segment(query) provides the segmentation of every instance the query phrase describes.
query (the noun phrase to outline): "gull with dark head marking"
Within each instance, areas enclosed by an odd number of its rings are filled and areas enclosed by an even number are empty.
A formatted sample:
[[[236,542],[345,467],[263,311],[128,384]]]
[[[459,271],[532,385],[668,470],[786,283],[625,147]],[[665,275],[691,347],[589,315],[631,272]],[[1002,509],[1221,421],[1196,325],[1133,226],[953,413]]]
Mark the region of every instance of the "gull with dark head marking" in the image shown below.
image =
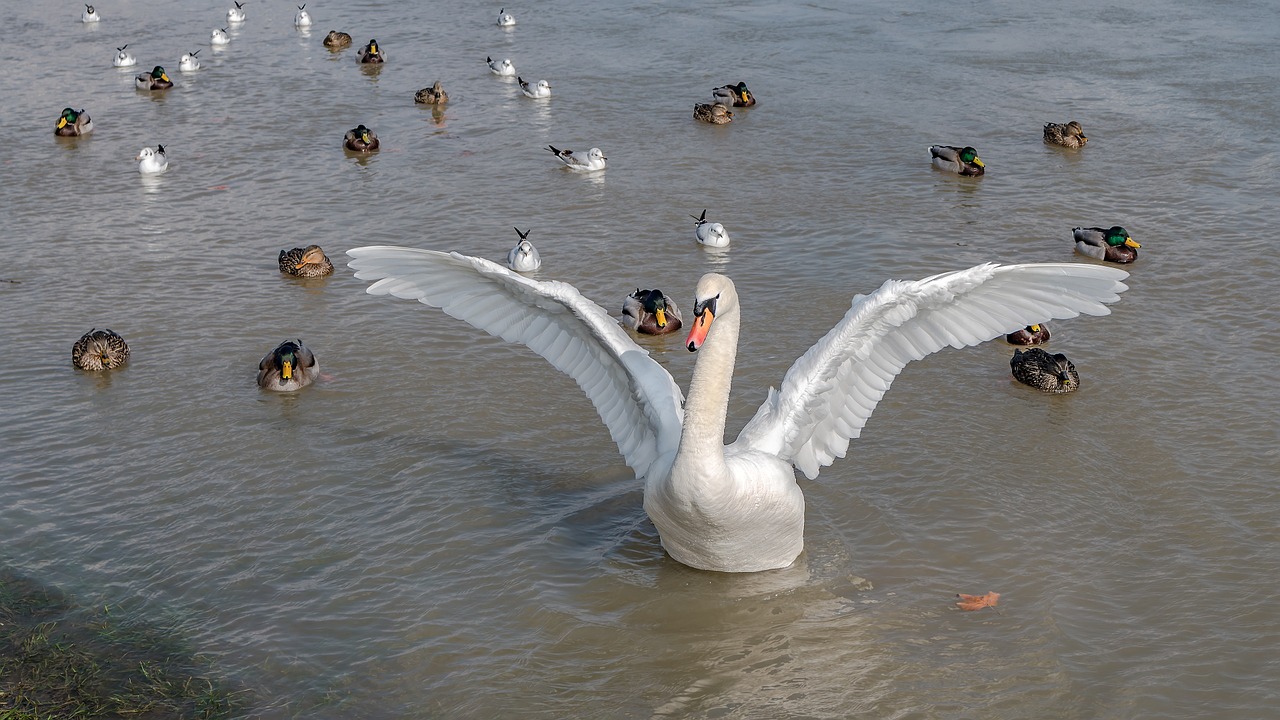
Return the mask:
[[[567,167],[576,171],[593,171],[605,169],[607,159],[599,148],[594,147],[585,152],[558,149],[548,144],[547,149],[551,152]]]

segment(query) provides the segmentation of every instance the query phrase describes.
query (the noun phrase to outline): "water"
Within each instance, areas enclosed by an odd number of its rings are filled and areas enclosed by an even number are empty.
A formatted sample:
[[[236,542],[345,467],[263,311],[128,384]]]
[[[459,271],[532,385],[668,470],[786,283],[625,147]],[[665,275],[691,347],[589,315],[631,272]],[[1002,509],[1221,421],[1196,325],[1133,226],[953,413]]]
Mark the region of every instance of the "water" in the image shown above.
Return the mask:
[[[226,673],[254,691],[254,717],[993,717],[997,718],[1266,717],[1278,703],[1277,390],[1269,375],[1280,329],[1274,252],[1280,30],[1263,2],[1037,5],[1018,3],[642,3],[608,6],[571,0],[508,7],[520,24],[496,27],[497,8],[460,2],[311,5],[313,32],[292,28],[293,8],[255,4],[225,50],[207,47],[227,8],[141,1],[101,5],[102,23],[82,26],[78,9],[3,2],[3,122],[11,142],[3,163],[0,382],[0,562],[82,597],[173,620]],[[789,364],[841,316],[853,293],[980,262],[1085,261],[1071,253],[1071,226],[1124,224],[1144,246],[1113,316],[1055,323],[1052,348],[1073,358],[1084,381],[1075,395],[1046,397],[1009,381],[1006,344],[943,352],[906,368],[846,458],[801,485],[808,501],[807,552],[788,570],[745,576],[699,573],[667,559],[641,509],[641,491],[577,386],[536,357],[417,304],[366,296],[341,257],[348,247],[389,242],[502,258],[526,228],[545,260],[538,278],[568,280],[616,314],[630,289],[659,286],[687,307],[697,277],[712,269],[732,275],[747,307],[728,432],[734,435]],[[253,385],[259,358],[293,336],[315,349],[325,378],[296,395],[266,395]],[[70,345],[90,327],[112,327],[134,348],[127,368],[94,376],[70,368]],[[742,79],[761,101],[724,128],[694,123],[690,110],[716,86]],[[297,281],[276,272],[279,249],[320,243],[341,268],[327,280]],[[990,170],[976,181],[931,170],[927,145],[973,144]],[[390,60],[375,71],[320,46],[329,28],[380,41]],[[604,149],[611,167],[597,178],[565,173],[543,146]],[[548,79],[556,96],[538,103],[487,71],[484,56],[511,57],[524,79]],[[1092,141],[1081,153],[1043,146],[1041,123],[1079,119]],[[50,128],[65,105],[88,109],[97,130],[84,140],[54,139]],[[691,218],[706,208],[734,237],[723,253],[696,247]],[[668,337],[642,341],[685,387],[694,358]],[[362,122],[380,134],[384,150],[368,160],[343,155],[342,133]],[[135,92],[131,77],[160,62],[178,84],[164,95]],[[131,158],[156,142],[169,149],[170,171],[140,179]],[[412,103],[413,92],[439,78],[453,99],[442,113]],[[954,593],[1002,592],[998,611],[956,612]],[[200,47],[203,70],[176,73],[180,54]],[[113,69],[114,48],[128,42],[140,66]]]

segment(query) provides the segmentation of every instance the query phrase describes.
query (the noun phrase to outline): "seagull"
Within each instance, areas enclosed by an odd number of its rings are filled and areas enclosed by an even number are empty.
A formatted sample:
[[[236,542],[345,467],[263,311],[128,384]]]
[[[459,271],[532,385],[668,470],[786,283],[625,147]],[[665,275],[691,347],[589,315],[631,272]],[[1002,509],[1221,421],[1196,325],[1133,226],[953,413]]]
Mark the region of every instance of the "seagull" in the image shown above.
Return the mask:
[[[185,54],[180,58],[179,69],[184,72],[190,72],[198,70],[202,65],[197,58],[198,50]]]
[[[114,67],[131,67],[137,64],[137,58],[126,51],[127,45],[117,48],[118,54],[113,60]]]
[[[312,23],[309,13],[305,11],[305,4],[298,6],[298,11],[295,17],[294,22],[295,26],[301,28],[310,27]]]
[[[575,171],[593,171],[605,169],[607,159],[599,148],[594,147],[585,153],[558,149],[548,144],[547,149],[553,153],[564,165]]]
[[[535,85],[531,85],[518,76],[517,78],[520,88],[524,95],[531,98],[547,98],[551,97],[551,88],[548,82],[544,80],[540,80]]]
[[[729,236],[722,224],[709,222],[706,219],[706,212],[705,208],[700,216],[691,216],[696,220],[695,233],[698,242],[703,245],[720,248],[728,246],[730,242]]]
[[[732,444],[723,444],[742,313],[769,313],[767,288],[752,287],[741,295],[730,278],[712,272],[701,277],[694,292],[694,319],[684,347],[699,352],[686,398],[666,368],[650,356],[608,312],[565,282],[531,280],[486,259],[421,249],[383,246],[349,249],[356,278],[372,282],[366,293],[418,300],[504,340],[525,345],[573,378],[592,402],[625,460],[644,486],[643,506],[670,557],[690,567],[723,572],[754,572],[791,566],[804,547],[805,500],[796,480],[796,469],[811,479],[848,449],[897,375],[907,364],[950,346],[958,348],[979,344],[1036,321],[1110,313],[1105,303],[1117,302],[1127,273],[1112,267],[1085,263],[1004,265],[987,263],[914,281],[888,281],[869,295],[855,295],[848,313],[791,366]],[[809,293],[819,299],[831,283],[824,277],[811,284]],[[994,452],[1002,442],[994,429],[988,435]],[[548,407],[543,418],[555,423],[557,410]]]
[[[246,14],[243,9],[243,3],[236,1],[235,0],[233,8],[228,9],[226,16],[227,22],[231,24],[243,23],[246,18]]]
[[[221,29],[214,29],[211,33],[211,45],[216,46],[220,46],[229,44],[231,40],[226,28]]]
[[[540,253],[527,238],[531,231],[521,232],[517,227],[515,229],[520,238],[520,242],[509,251],[507,261],[510,268],[517,272],[530,272],[538,270],[541,266]]]
[[[492,72],[500,76],[516,76],[515,68],[510,59],[503,59],[500,63],[487,56],[486,60]]]
[[[148,147],[144,147],[135,159],[139,161],[138,171],[143,174],[154,174],[164,172],[167,168],[167,159],[166,152],[163,145],[157,145],[155,151]]]
[[[99,13],[96,12],[94,6],[86,4],[85,6],[86,10],[82,14],[82,23],[95,23],[99,22],[101,18]]]
[[[500,10],[500,11],[497,23],[499,26],[506,27],[510,27],[516,24],[515,18],[510,14],[505,12],[505,8]]]

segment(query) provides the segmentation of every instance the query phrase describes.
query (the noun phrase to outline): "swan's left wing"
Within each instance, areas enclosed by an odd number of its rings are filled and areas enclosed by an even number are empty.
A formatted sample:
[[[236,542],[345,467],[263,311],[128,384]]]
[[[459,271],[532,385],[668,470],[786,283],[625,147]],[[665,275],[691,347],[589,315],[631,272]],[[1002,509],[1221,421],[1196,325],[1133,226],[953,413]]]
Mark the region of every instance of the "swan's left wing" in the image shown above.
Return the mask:
[[[837,457],[843,457],[851,439],[856,437],[903,366],[948,346],[959,348],[981,343],[1033,323],[1085,314],[1106,315],[1111,311],[1103,303],[1115,302],[1127,287],[1120,281],[1129,274],[1113,268],[1088,264],[1038,264],[999,266],[989,263],[964,270],[941,274],[913,282],[888,280],[870,296],[855,296],[852,306],[841,321],[792,365],[785,376],[780,391],[770,390],[768,398],[733,443],[774,455],[797,466],[810,480]]]
[[[377,280],[365,290],[371,294],[418,300],[504,340],[525,345],[575,380],[589,397],[629,466],[643,479],[656,459],[673,455],[678,447],[683,415],[683,395],[668,372],[637,345],[605,310],[565,282],[531,280],[483,258],[404,247],[372,246],[348,250],[358,279]]]

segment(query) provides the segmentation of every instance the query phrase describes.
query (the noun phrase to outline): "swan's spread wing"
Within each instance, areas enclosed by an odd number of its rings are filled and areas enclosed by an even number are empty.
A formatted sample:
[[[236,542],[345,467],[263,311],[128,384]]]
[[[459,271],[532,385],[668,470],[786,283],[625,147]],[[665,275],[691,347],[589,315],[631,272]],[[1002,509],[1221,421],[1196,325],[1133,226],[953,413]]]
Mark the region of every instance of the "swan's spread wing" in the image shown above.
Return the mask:
[[[378,280],[366,289],[371,294],[418,300],[504,340],[526,345],[576,381],[592,401],[627,463],[642,478],[655,460],[677,450],[683,416],[683,396],[669,373],[633,342],[604,309],[581,295],[574,287],[560,281],[532,281],[486,259],[404,247],[369,246],[347,251],[353,259],[349,264],[360,280]]]
[[[845,454],[850,440],[858,435],[892,381],[908,362],[920,359],[947,346],[958,348],[974,345],[1031,324],[1057,318],[1110,314],[1104,303],[1118,301],[1127,272],[1089,264],[1045,264],[1000,266],[988,263],[965,270],[945,273],[914,282],[888,281],[869,296],[857,296],[843,319],[790,367],[779,391],[770,390],[769,396],[735,442],[788,460],[812,480],[820,469]]]

